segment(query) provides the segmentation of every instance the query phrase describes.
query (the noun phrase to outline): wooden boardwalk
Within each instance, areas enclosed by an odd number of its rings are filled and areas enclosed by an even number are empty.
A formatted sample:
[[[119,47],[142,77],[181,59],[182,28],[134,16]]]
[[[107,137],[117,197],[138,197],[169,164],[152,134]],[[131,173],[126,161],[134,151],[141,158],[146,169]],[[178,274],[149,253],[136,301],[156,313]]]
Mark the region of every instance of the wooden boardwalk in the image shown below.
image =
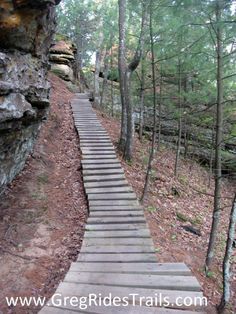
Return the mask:
[[[99,122],[86,94],[77,94],[72,103],[72,107],[75,125],[78,131],[80,140],[80,147],[83,158],[82,162],[84,185],[88,201],[90,214],[87,223],[82,248],[77,261],[72,264],[66,276],[57,289],[56,294],[66,297],[87,297],[91,294],[96,294],[98,302],[99,297],[103,298],[110,295],[122,298],[126,297],[130,304],[122,307],[108,306],[92,306],[86,309],[81,309],[70,304],[62,304],[58,307],[52,304],[43,308],[40,312],[41,314],[80,313],[138,313],[142,314],[149,313],[182,313],[186,314],[204,310],[200,305],[200,299],[202,295],[201,288],[198,282],[184,263],[158,263],[153,245],[143,212],[131,187],[129,186],[120,163],[116,156],[114,148],[107,133]],[[186,305],[178,305],[184,297],[191,298],[196,302],[196,306],[191,307],[191,311]],[[156,300],[154,305],[150,307],[144,302],[151,297]],[[165,297],[168,298],[169,304],[168,308],[160,308]],[[136,306],[132,306],[135,299]],[[142,302],[138,297],[143,297]]]

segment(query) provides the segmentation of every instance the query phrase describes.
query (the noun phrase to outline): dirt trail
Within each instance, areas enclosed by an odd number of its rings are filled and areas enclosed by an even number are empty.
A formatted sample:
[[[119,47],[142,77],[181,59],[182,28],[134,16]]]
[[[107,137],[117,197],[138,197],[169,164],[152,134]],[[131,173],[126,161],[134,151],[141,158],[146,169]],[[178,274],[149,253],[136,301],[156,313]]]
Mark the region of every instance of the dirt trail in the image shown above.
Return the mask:
[[[65,83],[54,75],[50,75],[52,87],[51,94],[51,107],[48,120],[43,125],[32,156],[28,160],[24,170],[13,182],[1,199],[0,210],[0,259],[0,313],[37,313],[37,309],[33,307],[27,309],[19,307],[13,308],[7,308],[5,300],[5,296],[44,296],[49,297],[54,291],[68,269],[71,262],[75,260],[81,246],[87,210],[80,169],[80,153],[78,149],[78,138],[75,131],[69,102],[73,95],[66,87]]]

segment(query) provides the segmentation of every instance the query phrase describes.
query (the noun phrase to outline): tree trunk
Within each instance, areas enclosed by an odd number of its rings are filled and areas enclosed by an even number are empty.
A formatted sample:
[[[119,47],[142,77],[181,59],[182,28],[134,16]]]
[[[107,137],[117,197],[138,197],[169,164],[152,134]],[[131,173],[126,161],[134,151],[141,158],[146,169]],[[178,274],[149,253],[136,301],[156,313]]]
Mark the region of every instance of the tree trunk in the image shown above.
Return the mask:
[[[105,55],[104,58],[104,64],[103,77],[103,81],[101,94],[100,105],[101,108],[104,107],[104,102],[103,104],[104,98],[104,94],[106,93],[107,85],[108,79],[107,81],[108,73],[109,69],[108,56],[109,49],[106,49]]]
[[[126,115],[127,129],[125,146],[124,153],[124,159],[128,161],[130,161],[132,158],[132,152],[133,132],[133,111],[131,99],[130,94],[130,90],[131,86],[130,82],[132,73],[132,71],[128,70],[126,72],[125,90],[126,110]]]
[[[82,84],[80,84],[84,81],[81,78],[82,67],[83,51],[83,35],[82,35],[84,27],[83,23],[83,19],[81,15],[82,14],[80,14],[77,19],[76,22],[78,26],[77,27],[79,28],[79,32],[76,35],[76,41],[77,51],[76,56],[75,73],[76,71],[75,76],[77,83],[78,83],[80,92],[82,92]]]
[[[188,138],[189,140],[188,136],[187,123],[187,117],[185,114],[184,119],[184,158],[187,158],[188,152]]]
[[[113,78],[111,81],[111,116],[114,117],[114,98],[113,83]],[[111,43],[110,58],[110,68],[112,71],[113,67],[113,52],[112,45]]]
[[[157,145],[158,150],[160,149],[161,141],[161,130],[162,124],[161,126],[162,118],[161,120],[162,104],[162,87],[163,83],[162,74],[162,67],[161,65],[160,72],[160,93],[159,98],[158,113],[159,117],[158,118],[158,147]]]
[[[99,75],[101,66],[102,52],[103,35],[102,31],[99,35],[99,39],[98,46],[96,53],[95,69],[94,78],[94,102],[95,106],[99,105],[100,103],[100,92],[99,79]]]
[[[140,90],[140,109],[139,126],[139,140],[142,141],[143,132],[144,116],[144,100],[145,82],[145,71],[144,58],[142,58],[141,69],[141,73]]]
[[[231,212],[230,219],[229,227],[228,231],[228,235],[225,253],[223,264],[223,293],[220,304],[218,308],[219,313],[221,313],[225,308],[228,304],[230,300],[230,276],[231,278],[230,269],[230,260],[232,255],[233,243],[233,242],[235,238],[236,215],[236,192],[235,194]]]
[[[178,168],[180,153],[181,146],[182,130],[182,107],[181,90],[181,68],[180,59],[179,62],[178,66],[179,70],[178,87],[178,102],[179,110],[178,127],[178,136],[176,154],[175,164],[175,168],[174,173],[176,177],[178,173]]]
[[[120,92],[121,98],[121,128],[120,139],[119,144],[121,151],[124,151],[126,140],[127,127],[126,118],[126,106],[125,91],[125,87],[126,67],[127,69],[126,60],[126,44],[125,46],[126,38],[126,34],[125,36],[126,30],[126,20],[125,18],[126,14],[126,10],[127,0],[119,0],[119,53],[118,57],[119,73]]]
[[[148,189],[150,175],[152,167],[152,164],[154,156],[156,140],[156,83],[155,62],[154,48],[153,27],[153,23],[152,25],[153,18],[152,13],[153,15],[153,0],[151,0],[150,3],[150,25],[149,23],[150,31],[151,52],[152,66],[152,75],[153,95],[153,123],[152,142],[151,147],[148,164],[145,180],[143,192],[141,199],[142,203],[143,202],[146,196]]]
[[[206,272],[211,264],[214,255],[215,244],[217,236],[218,226],[220,217],[221,203],[221,183],[222,179],[221,160],[221,150],[223,130],[222,131],[223,125],[223,79],[222,81],[223,73],[223,54],[222,37],[221,14],[221,1],[217,0],[216,5],[216,24],[217,44],[216,48],[217,56],[217,97],[216,132],[216,136],[215,159],[215,181],[214,202],[214,206],[212,224],[207,254],[206,261]]]
[[[141,30],[138,45],[134,56],[132,60],[127,67],[126,60],[125,33],[125,19],[127,0],[119,0],[119,64],[120,84],[120,88],[122,108],[122,114],[120,142],[120,147],[123,152],[124,160],[131,160],[132,156],[132,148],[133,130],[132,126],[133,122],[132,115],[133,111],[130,96],[130,83],[132,74],[138,66],[142,57],[143,52],[144,40],[145,29],[147,16],[147,3],[143,1],[142,19]]]
[[[211,181],[213,173],[213,166],[214,152],[215,140],[214,133],[215,127],[213,122],[212,129],[212,137],[211,150],[210,154],[209,169],[208,188],[209,187],[210,189],[211,185]]]

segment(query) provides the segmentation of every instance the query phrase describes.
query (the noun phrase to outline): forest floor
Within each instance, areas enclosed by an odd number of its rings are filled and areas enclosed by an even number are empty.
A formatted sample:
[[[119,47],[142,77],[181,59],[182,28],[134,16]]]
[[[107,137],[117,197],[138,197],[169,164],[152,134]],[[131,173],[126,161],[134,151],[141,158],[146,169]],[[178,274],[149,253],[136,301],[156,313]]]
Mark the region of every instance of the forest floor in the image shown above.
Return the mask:
[[[0,211],[0,279],[0,314],[20,314],[37,313],[38,309],[32,307],[28,310],[18,308],[8,308],[5,302],[5,296],[43,296],[50,297],[67,271],[71,262],[75,260],[79,252],[81,246],[87,214],[87,205],[82,183],[79,144],[73,121],[72,114],[69,102],[73,96],[66,87],[65,83],[54,75],[50,75],[50,80],[52,85],[51,108],[48,120],[43,125],[32,156],[28,159],[25,169],[16,178],[1,198]],[[209,278],[205,277],[203,269],[211,223],[213,202],[213,179],[209,188],[207,170],[194,161],[181,159],[178,178],[173,175],[173,167],[176,154],[171,150],[163,147],[156,154],[151,178],[150,191],[144,204],[146,217],[150,228],[159,262],[185,262],[191,269],[203,286],[204,293],[209,299],[208,313],[215,313],[214,305],[218,303],[222,290],[222,274],[221,267],[224,250],[229,213],[236,184],[228,180],[224,180],[223,184],[224,210],[221,221],[217,250],[212,271]],[[134,155],[133,162],[129,164],[122,162],[129,182],[139,197],[141,196],[148,158],[149,141],[145,140],[141,143],[135,136]],[[105,114],[98,111],[98,116],[116,145],[119,134],[119,121]],[[232,300],[236,301],[236,270],[234,268],[232,282]],[[195,235],[184,230],[182,226],[192,226],[200,231],[201,235]],[[236,307],[236,303],[232,304],[232,309]],[[234,262],[236,257],[234,251]]]
[[[195,161],[188,159],[181,159],[178,171],[178,177],[174,176],[175,151],[163,146],[155,155],[148,194],[144,203],[145,214],[151,233],[153,239],[159,262],[185,262],[191,269],[193,273],[199,280],[204,290],[204,295],[208,297],[209,302],[207,310],[208,313],[216,313],[215,309],[215,305],[219,303],[222,292],[222,264],[226,241],[226,233],[229,221],[229,214],[232,206],[233,196],[236,189],[236,183],[226,179],[223,180],[222,193],[223,198],[221,219],[216,252],[212,269],[207,279],[204,273],[204,264],[211,225],[212,217],[214,185],[213,178],[210,178],[210,187],[209,184],[209,172]],[[128,164],[120,158],[128,180],[139,198],[141,197],[144,183],[148,159],[150,141],[144,139],[142,143],[137,139],[139,138],[135,134],[133,154],[133,162]],[[108,132],[113,142],[116,146],[119,138],[120,124],[118,120],[98,111],[96,111],[102,124]],[[232,282],[232,302],[231,307],[228,312],[235,314],[236,304],[236,251],[235,249],[232,263],[233,267]],[[190,226],[197,230],[201,234],[197,235],[185,230],[182,226]]]
[[[81,156],[78,147],[78,137],[75,131],[71,109],[69,103],[73,95],[66,87],[65,83],[54,75],[49,75],[52,86],[51,95],[51,107],[48,119],[42,126],[33,154],[28,160],[24,169],[17,177],[8,188],[4,196],[1,196],[0,213],[0,279],[0,314],[15,313],[38,313],[37,309],[31,307],[27,309],[18,307],[12,308],[6,307],[5,296],[35,296],[50,297],[67,271],[72,261],[75,261],[81,246],[87,213],[87,205],[83,188],[80,165]]]

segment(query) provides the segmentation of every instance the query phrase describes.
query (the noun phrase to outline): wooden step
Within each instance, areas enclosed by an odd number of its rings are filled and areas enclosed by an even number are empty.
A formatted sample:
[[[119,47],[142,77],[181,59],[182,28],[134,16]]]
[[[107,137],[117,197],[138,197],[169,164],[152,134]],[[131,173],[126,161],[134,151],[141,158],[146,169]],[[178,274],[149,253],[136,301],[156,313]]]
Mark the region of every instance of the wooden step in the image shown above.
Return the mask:
[[[84,182],[98,182],[109,181],[113,181],[125,179],[124,174],[103,174],[101,175],[92,175],[94,176],[88,175],[84,175],[84,179],[83,177]]]
[[[90,207],[90,211],[105,211],[110,210],[112,212],[116,211],[123,212],[130,211],[134,211],[141,210],[139,211],[143,213],[143,210],[141,206],[139,205],[140,206],[134,205],[136,206],[119,205],[112,205],[108,208],[103,206],[92,206]]]
[[[117,262],[113,263],[107,262],[96,262],[92,263],[80,262],[75,262],[71,264],[70,271],[83,272],[99,272],[103,273],[104,272],[114,273],[147,274],[160,275],[187,276],[191,276],[191,272],[187,266],[183,263],[149,263],[145,262],[135,263],[129,262],[121,263]],[[126,246],[118,246],[119,251],[125,253],[130,252],[131,248]],[[134,247],[132,251],[140,253],[140,247]],[[141,247],[144,253],[149,253],[147,252],[151,250],[149,248],[147,249]],[[103,250],[107,250],[107,247],[102,247]]]
[[[89,225],[86,226],[86,230],[84,234],[85,239],[86,238],[104,238],[102,239],[109,238],[120,238],[118,239],[127,238],[136,238],[134,239],[143,238],[148,238],[150,237],[150,233],[148,229],[144,229],[146,225],[143,226],[143,229],[135,228],[132,223],[132,226],[130,223],[130,228],[126,227],[125,225],[124,229],[118,230],[120,229],[115,229],[115,227],[107,225],[103,226],[105,228],[101,229],[96,229],[95,226],[98,228],[100,226],[94,225],[89,226]],[[98,231],[94,231],[94,230],[96,230]]]
[[[180,310],[179,314],[189,314],[188,311],[182,311],[179,309],[186,309],[186,305],[177,305],[176,302],[181,298],[189,297],[193,300],[196,300],[198,307],[201,303],[201,299],[203,296],[201,292],[186,291],[176,290],[164,290],[149,288],[138,288],[132,287],[132,293],[129,287],[122,287],[122,288],[114,286],[104,286],[93,284],[83,283],[83,284],[68,282],[62,282],[59,286],[57,292],[62,295],[69,296],[88,296],[92,293],[98,296],[100,292],[102,298],[109,295],[111,292],[111,295],[121,297],[119,298],[127,297],[130,302],[137,301],[133,303],[139,306],[139,299],[134,298],[130,293],[145,297],[141,300],[141,304],[145,304],[145,298],[156,297],[157,305],[163,304],[164,298],[167,298],[169,302],[169,307],[176,308],[176,307]],[[164,314],[169,312],[164,312],[165,310],[170,311],[170,309],[161,308],[159,313]],[[134,311],[136,307],[135,306],[129,314],[136,313]],[[113,311],[111,312],[111,308],[108,307],[108,313],[114,313]],[[158,313],[158,309],[156,306],[154,313]],[[116,308],[120,311],[116,313],[121,313],[119,306],[118,308]],[[141,314],[148,313],[143,311],[142,311]],[[123,307],[122,310],[123,313]]]
[[[90,202],[89,200],[89,205],[92,206],[113,206],[118,205],[116,206],[123,205],[134,206],[138,206],[139,204],[137,200],[91,200]],[[86,177],[89,178],[91,177]],[[117,174],[116,176],[118,176]]]
[[[140,223],[146,223],[145,218],[143,217],[111,217],[113,218],[107,217],[98,217],[100,218],[89,217],[87,221],[88,224],[105,224],[110,223],[112,224],[117,223],[115,224],[124,223],[131,223],[135,224]]]
[[[119,238],[107,238],[101,239],[103,238],[97,238],[96,241],[92,238],[87,238],[83,240],[83,245],[88,246],[94,246],[103,245],[116,247],[114,246],[119,245],[129,245],[134,246],[132,245],[139,246],[153,246],[152,240],[149,238]]]
[[[120,273],[113,276],[112,273],[107,272],[102,274],[97,272],[88,273],[82,272],[73,272],[69,271],[65,278],[65,282],[70,282],[88,284],[88,283],[92,284],[109,285],[123,287],[129,287],[132,291],[132,287],[141,288],[148,288],[168,290],[189,291],[193,291],[200,292],[201,288],[198,282],[195,277],[189,276],[176,276],[160,275],[138,274],[124,274]]]
[[[155,249],[154,251],[153,248],[148,246],[132,246],[120,245],[116,245],[116,247],[104,246],[85,246],[83,245],[80,252],[85,253],[155,253]],[[115,266],[116,265],[122,265],[126,263],[122,262],[123,263],[116,262]],[[103,265],[103,271],[107,271],[106,270]],[[95,272],[96,271],[96,267],[94,267]],[[186,269],[188,269],[187,267],[186,267],[185,265]],[[118,267],[117,272],[119,268],[120,267]],[[189,273],[191,273],[189,270]]]
[[[84,169],[83,172],[83,176],[91,176],[114,175],[119,174],[124,175],[124,170],[119,167],[120,168],[98,169]]]
[[[87,196],[89,201],[90,200],[136,200],[136,194],[132,193],[133,192],[125,193],[113,193],[95,194],[90,194],[86,189]]]
[[[147,228],[147,227],[146,223],[117,223],[115,217],[113,217],[114,221],[114,223],[109,223],[103,224],[105,223],[97,224],[87,224],[86,226],[86,230],[96,231],[101,230],[138,230]],[[143,217],[142,217],[143,219],[145,218]],[[90,217],[92,216],[91,214]],[[140,217],[139,215],[138,217]]]
[[[99,153],[89,152],[83,151],[83,160],[93,160],[97,159],[96,160],[105,158],[106,159],[115,159],[116,157],[116,155],[111,153],[112,152],[103,151],[105,152]]]
[[[141,210],[132,210],[122,211],[102,210],[104,211],[100,210],[102,211],[92,211],[90,214],[90,218],[102,218],[108,217],[112,218],[117,217],[121,217],[125,218],[130,217],[144,217],[143,211]]]
[[[86,189],[88,188],[109,187],[115,187],[128,186],[128,182],[124,179],[126,178],[122,178],[122,179],[114,181],[110,180],[106,181],[105,180],[97,182],[84,182],[84,185]]]
[[[101,159],[97,160],[99,159],[84,160],[84,159],[81,161],[82,165],[89,164],[95,165],[98,164],[110,164],[114,163],[112,164],[116,163],[115,164],[119,162],[120,161],[116,158],[112,159],[113,160],[109,159],[103,158]]]
[[[88,165],[84,164],[83,167],[84,170],[92,170],[107,169],[120,169],[120,163],[116,163],[112,164],[100,164],[96,165],[90,164]]]
[[[91,188],[87,188],[86,191],[87,194],[98,194],[107,193],[105,194],[114,193],[128,193],[133,192],[132,188],[128,186],[123,186],[125,187],[105,187]]]
[[[80,311],[81,310],[76,311],[75,306],[70,305],[69,301],[66,304],[61,306],[60,308],[58,307],[49,306],[42,309],[39,313],[42,314],[73,314],[77,313],[100,314],[121,314],[119,313],[127,314],[125,313],[134,314],[188,314],[192,314],[197,313],[188,310],[184,311],[178,309],[178,310],[174,309],[160,308],[142,306],[136,305],[138,306],[127,305],[129,306],[111,306],[103,305],[99,306],[93,305],[89,306],[86,310]],[[99,304],[99,301],[96,302]]]
[[[127,253],[129,252],[123,253],[83,253],[81,252],[78,257],[77,262],[84,262],[88,263],[101,262],[118,262],[122,263],[124,260],[128,263],[130,262],[134,263],[138,263],[140,262],[145,263],[145,262],[149,263],[153,262],[156,263],[157,259],[154,253]],[[106,273],[108,272],[107,270]]]
[[[199,283],[191,274],[189,269],[184,263],[157,263],[157,258],[149,230],[146,223],[142,208],[138,202],[136,195],[129,186],[120,163],[115,153],[115,149],[107,133],[98,119],[88,99],[89,95],[85,94],[77,94],[71,105],[73,113],[74,122],[80,137],[80,147],[83,158],[82,162],[84,186],[88,201],[90,215],[87,222],[81,251],[76,262],[71,264],[70,269],[65,278],[56,291],[62,297],[76,296],[87,297],[92,294],[99,295],[103,301],[110,294],[121,298],[125,297],[130,304],[125,307],[109,307],[93,305],[85,309],[76,308],[68,304],[63,304],[58,307],[46,306],[39,312],[45,314],[65,314],[82,313],[101,314],[120,313],[141,314],[145,313],[174,314],[186,314],[195,313],[190,310],[198,310],[202,307],[200,303],[202,295]],[[198,297],[198,303],[189,310],[186,306],[177,304],[177,299],[186,297],[191,298]],[[155,299],[155,306],[147,307],[144,299],[152,296],[162,296]],[[163,297],[168,299],[168,309],[162,307]],[[132,298],[132,294],[142,296],[141,302]],[[132,301],[135,306],[130,306]]]

